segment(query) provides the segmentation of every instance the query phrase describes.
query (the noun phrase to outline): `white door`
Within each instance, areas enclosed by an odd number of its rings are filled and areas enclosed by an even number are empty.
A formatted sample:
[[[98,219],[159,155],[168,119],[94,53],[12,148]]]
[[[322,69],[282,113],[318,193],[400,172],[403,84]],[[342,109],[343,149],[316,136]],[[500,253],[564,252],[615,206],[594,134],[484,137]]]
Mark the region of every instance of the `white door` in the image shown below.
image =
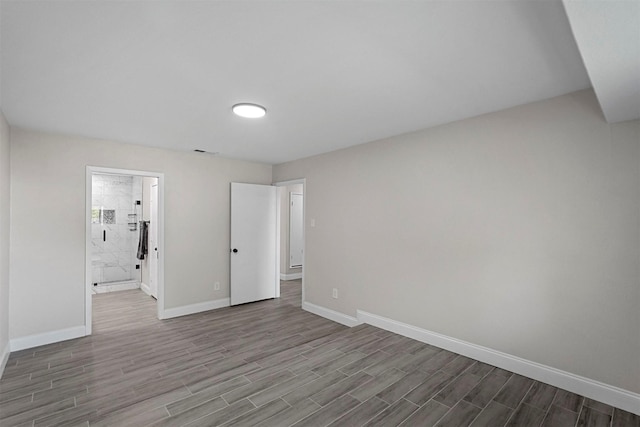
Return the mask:
[[[149,270],[149,284],[151,296],[157,299],[157,287],[158,289],[157,280],[158,249],[157,238],[157,233],[158,229],[157,225],[158,211],[158,184],[151,185],[150,202],[150,220],[148,233],[148,248]]]
[[[277,243],[277,190],[275,186],[235,183],[231,183],[231,213],[230,294],[231,306],[266,299],[275,298],[278,282],[276,265]]]
[[[302,267],[303,261],[303,195],[299,193],[292,193],[290,195],[290,218],[289,223],[290,225],[289,236],[290,268]]]

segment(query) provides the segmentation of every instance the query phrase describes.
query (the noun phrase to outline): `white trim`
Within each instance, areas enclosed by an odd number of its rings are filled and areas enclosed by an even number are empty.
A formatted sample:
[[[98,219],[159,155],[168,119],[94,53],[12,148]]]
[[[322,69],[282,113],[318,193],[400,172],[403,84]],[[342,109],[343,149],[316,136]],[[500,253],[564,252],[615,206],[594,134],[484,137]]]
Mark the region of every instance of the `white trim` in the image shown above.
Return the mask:
[[[159,173],[156,175],[157,179],[158,191],[157,208],[158,212],[157,219],[158,224],[156,237],[158,246],[157,275],[157,315],[159,320],[165,318],[164,310],[165,300],[165,283],[164,279],[165,263],[165,252],[164,248],[165,234],[165,224],[164,226],[165,212],[164,200],[165,196],[165,178],[163,173]]]
[[[303,232],[303,266],[307,265],[306,255],[307,253],[307,245],[306,226],[307,224],[306,220],[307,216],[307,203],[308,195],[306,187],[306,178],[302,178],[303,190],[303,225],[304,223]],[[305,268],[303,268],[301,273],[302,275],[301,286],[302,300],[303,304],[306,300]]]
[[[2,376],[10,355],[10,342],[7,342],[7,343],[1,355],[0,360],[0,378],[2,378]]]
[[[149,286],[143,282],[140,283],[140,288],[143,292],[149,296],[151,296],[151,290]]]
[[[296,179],[284,181],[275,182],[271,185],[282,187],[282,186],[286,186],[298,184],[304,184],[305,180],[305,178],[298,178],[300,179]]]
[[[92,331],[92,297],[93,293],[92,266],[92,237],[91,220],[92,198],[92,176],[94,172],[90,167],[86,167],[85,190],[85,303],[84,307],[85,311],[85,335],[91,335]]]
[[[275,298],[280,298],[281,294],[281,288],[280,284],[281,276],[280,264],[281,260],[281,204],[282,188],[275,185],[276,189],[276,246],[275,253],[276,257],[275,282]]]
[[[346,326],[353,327],[363,323],[363,322],[356,318],[351,316],[346,315],[330,309],[307,302],[302,301],[302,309]]]
[[[164,317],[161,319],[166,319],[178,317],[207,311],[231,306],[230,305],[230,299],[225,297],[224,299],[214,300],[199,303],[173,308],[169,308],[164,310]]]
[[[77,338],[85,336],[85,325],[39,334],[18,338],[10,340],[10,347],[11,351],[18,351],[31,348],[58,342]]]
[[[629,391],[551,367],[444,335],[363,311],[357,309],[357,318],[359,322],[368,324],[435,346],[508,370],[604,403],[640,415],[640,394]]]
[[[281,273],[280,276],[280,280],[284,280],[285,281],[290,280],[301,279],[302,277],[302,272],[299,272],[295,273]]]
[[[136,281],[129,281],[125,282],[122,282],[110,284],[100,284],[96,286],[93,286],[93,290],[94,294],[98,294],[114,292],[128,290],[140,289],[140,283]]]

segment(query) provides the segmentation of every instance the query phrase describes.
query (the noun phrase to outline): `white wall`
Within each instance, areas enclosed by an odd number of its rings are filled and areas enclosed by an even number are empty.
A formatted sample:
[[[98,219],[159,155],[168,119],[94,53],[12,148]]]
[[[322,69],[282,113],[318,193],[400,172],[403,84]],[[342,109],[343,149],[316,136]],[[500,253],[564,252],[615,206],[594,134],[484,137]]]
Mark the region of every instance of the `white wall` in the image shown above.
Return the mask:
[[[9,346],[9,285],[10,267],[9,254],[10,228],[10,129],[1,110],[0,111],[0,377],[2,374],[4,365],[8,356]]]
[[[306,301],[355,317],[358,309],[503,352],[638,393],[640,381],[640,121],[609,125],[604,121],[593,92],[587,90],[438,127],[275,166],[274,182],[306,177]],[[331,288],[338,287],[340,299],[331,299]],[[310,220],[315,218],[316,228],[309,227]]]
[[[11,128],[11,244],[10,339],[19,338],[84,325],[85,265],[85,174],[87,165],[160,172],[165,175],[165,309],[174,308],[229,297],[229,190],[231,181],[251,182],[267,184],[271,182],[272,169],[270,165],[232,160],[188,152],[171,151],[71,136],[55,135]],[[214,281],[221,281],[221,291],[214,291]]]
[[[292,185],[281,187],[280,207],[280,238],[281,242],[280,269],[281,274],[301,274],[302,270],[301,268],[289,268],[290,253],[289,248],[290,224],[289,222],[290,212],[290,192],[303,194],[303,184],[292,184]]]

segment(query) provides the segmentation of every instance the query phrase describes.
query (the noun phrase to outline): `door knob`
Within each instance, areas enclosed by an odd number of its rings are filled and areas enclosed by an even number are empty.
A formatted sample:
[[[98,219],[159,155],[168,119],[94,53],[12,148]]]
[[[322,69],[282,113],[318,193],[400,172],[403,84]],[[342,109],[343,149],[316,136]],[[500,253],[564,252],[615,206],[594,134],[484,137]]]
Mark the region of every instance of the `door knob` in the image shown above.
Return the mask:
[[[235,248],[231,251],[234,253],[237,253],[238,251],[239,250]]]

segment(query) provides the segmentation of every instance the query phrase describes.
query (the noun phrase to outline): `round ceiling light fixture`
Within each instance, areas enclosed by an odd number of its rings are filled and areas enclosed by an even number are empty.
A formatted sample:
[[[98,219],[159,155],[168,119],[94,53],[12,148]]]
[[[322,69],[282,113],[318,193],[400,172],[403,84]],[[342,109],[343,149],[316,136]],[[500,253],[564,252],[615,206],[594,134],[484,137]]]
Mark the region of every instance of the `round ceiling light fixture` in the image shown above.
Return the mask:
[[[266,109],[262,106],[256,104],[244,103],[240,103],[232,106],[232,111],[237,115],[241,117],[248,118],[259,118],[263,117],[266,113]]]

